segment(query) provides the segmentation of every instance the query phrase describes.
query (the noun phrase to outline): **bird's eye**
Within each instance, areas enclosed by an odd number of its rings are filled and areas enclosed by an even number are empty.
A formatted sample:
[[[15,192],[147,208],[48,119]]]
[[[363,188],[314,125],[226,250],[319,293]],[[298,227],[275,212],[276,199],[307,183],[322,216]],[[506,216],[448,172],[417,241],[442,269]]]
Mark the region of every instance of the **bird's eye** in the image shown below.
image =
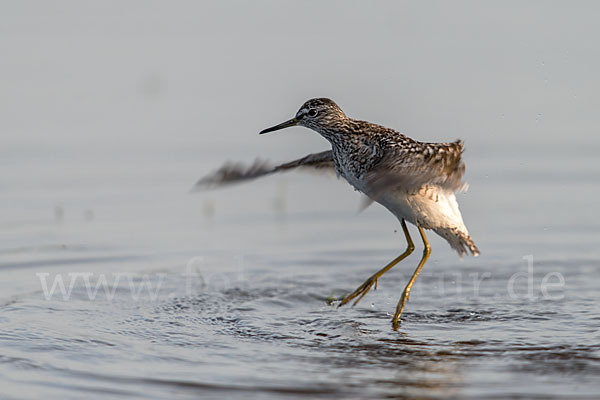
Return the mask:
[[[310,109],[307,113],[307,115],[311,117],[315,117],[317,114],[317,110],[315,109]]]

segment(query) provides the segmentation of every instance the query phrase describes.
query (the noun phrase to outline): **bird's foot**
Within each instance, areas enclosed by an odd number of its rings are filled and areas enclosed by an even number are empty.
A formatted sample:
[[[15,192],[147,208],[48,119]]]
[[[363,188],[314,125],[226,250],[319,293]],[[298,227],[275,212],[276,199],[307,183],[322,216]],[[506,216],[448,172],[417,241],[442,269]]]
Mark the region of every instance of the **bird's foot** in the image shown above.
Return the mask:
[[[407,301],[408,301],[410,291],[405,289],[402,294],[397,306],[396,311],[392,320],[392,326],[394,330],[398,330],[398,329],[400,322],[400,318],[401,316]]]
[[[375,275],[368,279],[359,287],[352,293],[344,298],[338,307],[345,305],[351,301],[356,298],[353,304],[353,306],[357,305],[360,301],[370,290],[373,286],[377,290],[378,280],[379,276]]]

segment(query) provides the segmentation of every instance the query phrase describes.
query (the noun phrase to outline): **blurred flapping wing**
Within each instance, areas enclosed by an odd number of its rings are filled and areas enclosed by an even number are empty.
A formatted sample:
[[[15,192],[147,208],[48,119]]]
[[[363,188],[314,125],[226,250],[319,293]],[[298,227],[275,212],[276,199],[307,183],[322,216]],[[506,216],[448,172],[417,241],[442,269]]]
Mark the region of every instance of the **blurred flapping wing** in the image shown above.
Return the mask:
[[[311,154],[296,160],[278,165],[272,166],[269,162],[262,160],[257,160],[250,165],[229,162],[214,172],[200,179],[195,185],[192,191],[196,191],[210,189],[232,184],[239,183],[275,173],[294,169],[298,168],[326,172],[335,170],[332,154],[331,150]]]
[[[461,140],[450,143],[427,143],[415,142],[410,147],[388,148],[386,152],[381,159],[366,175],[369,189],[368,195],[372,200],[376,201],[393,186],[407,191],[415,191],[426,185],[435,185],[447,190],[454,192],[466,190],[467,186],[462,180],[465,170],[465,165],[461,158],[463,150],[463,144]]]

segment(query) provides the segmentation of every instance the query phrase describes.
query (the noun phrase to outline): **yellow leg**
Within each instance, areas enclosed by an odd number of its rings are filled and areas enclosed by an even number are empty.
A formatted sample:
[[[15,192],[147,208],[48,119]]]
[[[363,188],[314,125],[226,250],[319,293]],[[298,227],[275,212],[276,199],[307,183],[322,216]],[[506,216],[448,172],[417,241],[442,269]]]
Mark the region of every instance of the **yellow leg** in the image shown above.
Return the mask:
[[[407,285],[404,290],[400,299],[397,306],[395,314],[392,321],[393,327],[396,331],[397,328],[398,330],[399,320],[410,294],[411,289],[413,285],[421,271],[428,258],[431,253],[431,248],[423,229],[421,226],[417,226],[424,245],[424,249],[422,258]]]
[[[401,220],[401,225],[407,241],[407,249],[400,255],[389,263],[383,268],[368,279],[351,294],[343,299],[339,306],[343,306],[355,298],[358,297],[353,305],[356,305],[369,291],[374,285],[377,289],[377,283],[379,278],[397,264],[409,255],[410,255],[415,248],[404,220]]]

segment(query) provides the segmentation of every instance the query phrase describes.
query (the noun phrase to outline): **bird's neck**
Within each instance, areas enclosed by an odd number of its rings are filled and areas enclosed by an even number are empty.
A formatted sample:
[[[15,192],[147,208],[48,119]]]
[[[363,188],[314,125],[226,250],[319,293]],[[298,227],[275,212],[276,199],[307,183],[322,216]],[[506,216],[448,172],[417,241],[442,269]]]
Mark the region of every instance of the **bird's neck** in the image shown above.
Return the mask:
[[[349,146],[352,142],[357,140],[358,135],[360,134],[360,130],[358,130],[354,120],[347,118],[333,121],[324,126],[323,125],[312,128],[331,143],[332,147],[341,149]]]
[[[337,171],[348,180],[352,182],[356,179],[361,179],[364,175],[382,156],[382,150],[378,138],[377,131],[370,131],[360,124],[363,121],[357,121],[356,126],[347,127],[342,131],[335,131],[319,133],[329,141],[332,147],[334,161]]]

